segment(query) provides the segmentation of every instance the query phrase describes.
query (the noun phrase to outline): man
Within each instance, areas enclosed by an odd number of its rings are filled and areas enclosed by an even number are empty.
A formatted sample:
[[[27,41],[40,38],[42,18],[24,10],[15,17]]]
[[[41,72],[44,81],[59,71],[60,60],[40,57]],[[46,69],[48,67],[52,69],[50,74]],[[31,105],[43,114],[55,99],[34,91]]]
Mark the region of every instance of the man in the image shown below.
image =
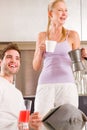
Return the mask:
[[[14,80],[14,76],[16,75],[20,68],[20,64],[21,54],[19,49],[17,45],[15,44],[9,44],[1,51],[0,60],[0,65],[1,69],[0,76],[0,129],[3,125],[5,126],[9,124],[10,122],[10,124],[18,121],[18,118],[20,110],[25,109],[25,107],[23,97],[21,92],[15,87]],[[39,114],[38,112],[34,113],[33,113],[30,119],[30,121],[36,122],[37,121],[41,121],[41,117],[40,119]]]
[[[21,93],[15,86],[14,81],[14,77],[15,75],[18,71],[20,67],[20,62],[21,54],[16,44],[10,44],[7,46],[1,51],[0,60],[0,65],[1,69],[0,76],[0,122],[4,121],[8,122],[9,121],[10,123],[16,121],[17,121],[19,113],[19,112],[21,109],[25,109],[23,98],[22,94]]]

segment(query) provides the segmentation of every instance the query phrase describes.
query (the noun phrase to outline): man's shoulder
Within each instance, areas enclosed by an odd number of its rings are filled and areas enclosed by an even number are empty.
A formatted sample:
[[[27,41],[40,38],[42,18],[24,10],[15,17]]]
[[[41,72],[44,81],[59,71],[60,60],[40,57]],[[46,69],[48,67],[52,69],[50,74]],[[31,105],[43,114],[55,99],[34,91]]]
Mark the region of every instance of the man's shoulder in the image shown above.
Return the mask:
[[[4,78],[0,76],[0,85],[1,83],[5,84],[5,80],[6,82],[5,78]]]

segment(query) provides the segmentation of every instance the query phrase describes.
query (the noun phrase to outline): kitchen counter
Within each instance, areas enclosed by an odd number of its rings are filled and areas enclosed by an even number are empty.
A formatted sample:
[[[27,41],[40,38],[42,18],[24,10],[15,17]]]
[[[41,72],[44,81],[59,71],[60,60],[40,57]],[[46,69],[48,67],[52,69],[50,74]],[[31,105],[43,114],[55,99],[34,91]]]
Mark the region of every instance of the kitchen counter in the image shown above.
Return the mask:
[[[87,116],[87,95],[79,95],[79,109],[82,110]],[[32,96],[24,96],[24,99],[32,100],[32,104],[31,113],[33,113],[34,109],[34,105],[35,95],[30,95]]]
[[[87,95],[80,95],[79,98],[79,109],[82,110],[87,116]]]

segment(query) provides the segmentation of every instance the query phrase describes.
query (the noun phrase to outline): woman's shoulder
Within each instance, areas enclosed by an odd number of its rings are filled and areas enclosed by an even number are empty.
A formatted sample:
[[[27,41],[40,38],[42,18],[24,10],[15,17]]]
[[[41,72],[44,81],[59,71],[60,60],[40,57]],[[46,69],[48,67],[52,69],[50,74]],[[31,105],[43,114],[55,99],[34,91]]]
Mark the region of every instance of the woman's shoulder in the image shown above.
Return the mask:
[[[74,47],[72,48],[78,48],[80,45],[80,38],[78,32],[73,30],[66,30],[68,31],[68,35],[67,38],[69,42],[71,45],[72,46]]]
[[[79,37],[79,35],[77,31],[73,30],[67,29],[63,27],[63,31],[65,35],[65,37],[72,38]]]
[[[46,37],[47,32],[46,34],[46,32],[41,32],[39,33],[38,34],[38,38],[43,39],[47,38]]]
[[[67,30],[69,38],[70,37],[75,37],[79,36],[78,32],[74,30]]]

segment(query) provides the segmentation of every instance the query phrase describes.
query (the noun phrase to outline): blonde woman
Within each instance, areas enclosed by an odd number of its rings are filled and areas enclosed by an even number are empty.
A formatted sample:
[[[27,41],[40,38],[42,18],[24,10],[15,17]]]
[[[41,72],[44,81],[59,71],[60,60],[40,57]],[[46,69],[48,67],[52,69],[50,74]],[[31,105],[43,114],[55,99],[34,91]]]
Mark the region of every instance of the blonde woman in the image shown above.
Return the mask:
[[[42,70],[40,75],[39,77],[37,89],[36,93],[35,104],[35,111],[37,111],[43,116],[52,108],[58,106],[60,106],[64,104],[71,104],[78,108],[78,97],[77,88],[74,79],[73,73],[71,67],[71,60],[68,54],[68,52],[74,49],[80,48],[80,39],[78,34],[76,31],[70,30],[67,29],[63,26],[67,18],[68,14],[68,13],[65,1],[63,0],[52,0],[49,2],[48,9],[48,23],[47,30],[48,31],[39,33],[38,38],[36,44],[36,48],[33,61],[33,67],[36,71],[40,69],[42,65]],[[58,43],[57,44],[53,53],[51,52],[46,52],[46,48],[45,41],[48,40],[55,41]],[[43,66],[42,64],[43,62]]]

